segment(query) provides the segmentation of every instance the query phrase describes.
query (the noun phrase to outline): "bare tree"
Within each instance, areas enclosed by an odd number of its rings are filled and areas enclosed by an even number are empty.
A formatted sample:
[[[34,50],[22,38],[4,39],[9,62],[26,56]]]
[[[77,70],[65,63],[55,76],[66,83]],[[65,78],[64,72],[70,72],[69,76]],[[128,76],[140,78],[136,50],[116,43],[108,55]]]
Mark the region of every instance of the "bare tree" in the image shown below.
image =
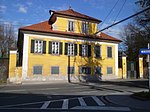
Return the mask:
[[[4,24],[0,24],[0,48],[1,56],[0,57],[8,57],[9,50],[12,49],[16,49],[16,41],[15,37],[14,30],[13,26],[11,24],[5,25]]]
[[[135,17],[132,22],[125,26],[124,29],[124,30],[121,34],[122,38],[124,41],[125,46],[127,46],[128,47],[126,51],[127,55],[128,55],[128,59],[131,61],[133,61],[137,60],[137,59],[139,55],[139,49],[143,48],[147,48],[147,43],[149,43],[150,41],[150,12],[149,10]],[[150,6],[149,0],[139,0],[135,3],[138,5],[139,9],[140,10],[141,10],[145,8]]]

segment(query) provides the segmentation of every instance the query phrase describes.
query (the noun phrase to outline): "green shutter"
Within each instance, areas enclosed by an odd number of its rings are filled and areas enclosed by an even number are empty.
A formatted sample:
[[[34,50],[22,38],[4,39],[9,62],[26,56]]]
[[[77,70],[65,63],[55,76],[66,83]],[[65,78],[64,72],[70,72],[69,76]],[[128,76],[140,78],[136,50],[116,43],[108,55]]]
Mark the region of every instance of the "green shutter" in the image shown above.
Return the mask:
[[[63,44],[61,41],[59,44],[59,53],[61,56],[62,52]]]
[[[91,55],[91,45],[88,45],[88,57],[92,56]]]
[[[68,55],[68,43],[65,43],[65,55]]]
[[[46,41],[43,41],[43,54],[46,54]]]
[[[79,44],[79,56],[82,56],[82,44]]]
[[[34,45],[35,41],[36,40],[31,40],[31,53],[34,53],[34,47],[35,43]]]
[[[75,46],[74,52],[76,52],[73,54],[77,55],[77,44],[74,44]]]
[[[49,54],[52,54],[52,43],[53,42],[49,41]]]

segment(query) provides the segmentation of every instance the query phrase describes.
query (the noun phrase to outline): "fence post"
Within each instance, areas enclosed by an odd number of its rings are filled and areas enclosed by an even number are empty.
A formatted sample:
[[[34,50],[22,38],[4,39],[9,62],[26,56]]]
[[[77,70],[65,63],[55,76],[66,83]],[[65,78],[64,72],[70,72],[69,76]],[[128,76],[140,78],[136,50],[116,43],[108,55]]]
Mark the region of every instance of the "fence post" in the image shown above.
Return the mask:
[[[15,75],[16,65],[17,55],[17,51],[15,50],[11,50],[9,54],[9,71],[8,78],[9,82],[14,82],[15,80]]]
[[[143,78],[143,57],[139,57],[139,74],[140,78]]]
[[[122,79],[126,79],[127,77],[127,59],[126,61],[127,56],[126,55],[122,55]]]

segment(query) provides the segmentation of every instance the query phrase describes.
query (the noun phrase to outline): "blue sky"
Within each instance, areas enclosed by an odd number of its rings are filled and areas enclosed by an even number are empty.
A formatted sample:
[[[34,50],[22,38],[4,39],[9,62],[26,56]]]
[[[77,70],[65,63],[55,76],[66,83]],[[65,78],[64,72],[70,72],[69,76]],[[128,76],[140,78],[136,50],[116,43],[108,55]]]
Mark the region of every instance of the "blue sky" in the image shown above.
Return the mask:
[[[6,24],[9,24],[10,23],[14,25],[16,33],[18,28],[19,27],[29,25],[41,22],[41,21],[48,20],[50,16],[49,14],[49,10],[65,10],[69,8],[70,5],[74,10],[99,19],[103,21],[106,17],[116,2],[118,1],[117,5],[116,6],[112,12],[108,17],[104,23],[99,24],[99,29],[101,29],[111,24],[112,24],[115,19],[116,18],[116,21],[123,19],[135,13],[137,7],[135,3],[138,0],[126,0],[125,4],[121,12],[117,18],[116,17],[118,13],[123,4],[125,0],[78,0],[0,0],[0,22],[2,22]],[[107,30],[105,32],[109,34],[118,38],[120,38],[118,34],[122,30],[123,26],[129,22],[131,21],[129,20]]]

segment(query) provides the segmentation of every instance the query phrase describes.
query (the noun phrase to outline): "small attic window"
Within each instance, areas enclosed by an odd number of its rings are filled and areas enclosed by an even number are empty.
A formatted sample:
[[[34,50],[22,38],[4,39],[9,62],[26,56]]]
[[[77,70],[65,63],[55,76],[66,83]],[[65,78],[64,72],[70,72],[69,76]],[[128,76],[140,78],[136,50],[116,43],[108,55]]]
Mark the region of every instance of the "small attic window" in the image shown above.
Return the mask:
[[[74,22],[75,21],[70,21],[69,19],[68,24],[68,31],[70,31],[74,32],[75,27]]]

